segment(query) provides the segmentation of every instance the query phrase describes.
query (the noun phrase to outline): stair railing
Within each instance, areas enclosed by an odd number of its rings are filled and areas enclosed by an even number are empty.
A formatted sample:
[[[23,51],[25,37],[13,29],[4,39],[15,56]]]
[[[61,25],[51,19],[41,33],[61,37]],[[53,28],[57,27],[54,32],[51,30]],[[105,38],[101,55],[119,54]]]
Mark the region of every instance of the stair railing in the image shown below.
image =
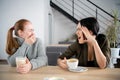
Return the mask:
[[[108,15],[113,18],[115,18],[115,17],[100,7],[92,2],[93,1],[88,0],[86,0],[97,8],[99,9]],[[120,20],[118,18],[117,20],[120,22]]]

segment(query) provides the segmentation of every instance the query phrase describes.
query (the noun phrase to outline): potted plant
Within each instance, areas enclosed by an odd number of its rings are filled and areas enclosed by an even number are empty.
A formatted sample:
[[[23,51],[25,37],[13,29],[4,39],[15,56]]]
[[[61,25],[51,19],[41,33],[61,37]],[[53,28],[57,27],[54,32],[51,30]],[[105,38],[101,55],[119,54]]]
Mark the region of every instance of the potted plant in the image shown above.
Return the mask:
[[[111,26],[110,24],[106,30],[106,34],[108,39],[110,43],[111,51],[111,60],[110,64],[112,61],[112,67],[114,67],[113,64],[116,64],[116,59],[120,57],[119,54],[119,50],[120,50],[118,47],[117,49],[118,41],[118,35],[120,24],[119,20],[118,19],[118,12],[117,11],[113,11],[113,15],[114,17],[112,21]]]
[[[117,11],[113,11],[113,15],[114,17],[111,23],[106,30],[106,34],[110,43],[110,47],[112,48],[116,48],[117,47],[118,33],[120,25],[119,26],[118,13]]]

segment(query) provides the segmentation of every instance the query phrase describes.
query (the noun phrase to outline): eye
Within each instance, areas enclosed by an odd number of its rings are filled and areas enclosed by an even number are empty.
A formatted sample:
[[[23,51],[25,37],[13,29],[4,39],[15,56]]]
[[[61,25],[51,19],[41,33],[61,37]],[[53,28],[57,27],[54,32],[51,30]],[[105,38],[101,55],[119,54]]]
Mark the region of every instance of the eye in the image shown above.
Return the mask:
[[[75,31],[81,31],[81,29],[79,28]]]
[[[34,31],[34,29],[31,29],[31,31]]]

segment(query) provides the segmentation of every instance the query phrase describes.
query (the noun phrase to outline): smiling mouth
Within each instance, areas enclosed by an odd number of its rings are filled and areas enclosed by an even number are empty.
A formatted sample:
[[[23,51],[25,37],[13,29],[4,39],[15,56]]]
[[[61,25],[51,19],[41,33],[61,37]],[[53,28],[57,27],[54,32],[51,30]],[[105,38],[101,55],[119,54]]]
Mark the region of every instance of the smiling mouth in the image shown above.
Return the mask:
[[[78,37],[78,39],[81,39],[81,37]]]

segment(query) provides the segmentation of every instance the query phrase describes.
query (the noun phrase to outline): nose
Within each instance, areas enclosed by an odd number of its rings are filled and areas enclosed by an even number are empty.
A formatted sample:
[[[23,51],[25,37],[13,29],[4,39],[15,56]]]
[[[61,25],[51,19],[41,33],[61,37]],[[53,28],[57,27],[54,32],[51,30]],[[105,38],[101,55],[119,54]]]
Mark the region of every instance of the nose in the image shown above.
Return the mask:
[[[31,32],[34,33],[34,29],[32,29]]]
[[[76,30],[76,34],[77,36],[77,32]]]
[[[76,34],[77,36],[79,32],[79,31],[77,29]]]
[[[31,34],[35,35],[33,34],[35,34],[34,30],[31,30]]]

